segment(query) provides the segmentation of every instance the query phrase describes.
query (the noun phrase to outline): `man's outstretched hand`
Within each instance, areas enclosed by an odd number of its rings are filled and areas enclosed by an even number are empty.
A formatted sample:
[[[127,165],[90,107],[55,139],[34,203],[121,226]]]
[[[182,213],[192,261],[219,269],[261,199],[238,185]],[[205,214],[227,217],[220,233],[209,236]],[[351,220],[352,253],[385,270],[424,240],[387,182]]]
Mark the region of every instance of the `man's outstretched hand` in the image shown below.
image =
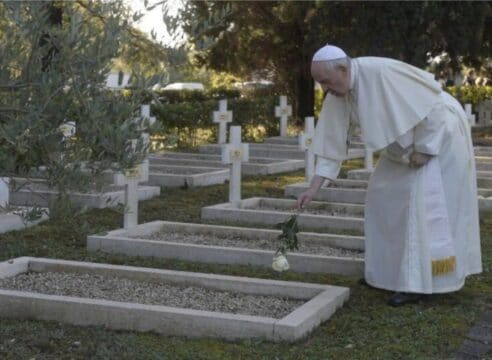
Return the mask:
[[[325,180],[326,179],[318,175],[314,175],[311,181],[310,186],[308,189],[300,194],[297,199],[297,208],[298,210],[302,210],[312,201],[314,196],[323,184]]]
[[[316,191],[312,191],[314,190],[311,188],[309,188],[309,189],[303,192],[298,196],[297,201],[297,209],[299,210],[303,210],[312,200]]]

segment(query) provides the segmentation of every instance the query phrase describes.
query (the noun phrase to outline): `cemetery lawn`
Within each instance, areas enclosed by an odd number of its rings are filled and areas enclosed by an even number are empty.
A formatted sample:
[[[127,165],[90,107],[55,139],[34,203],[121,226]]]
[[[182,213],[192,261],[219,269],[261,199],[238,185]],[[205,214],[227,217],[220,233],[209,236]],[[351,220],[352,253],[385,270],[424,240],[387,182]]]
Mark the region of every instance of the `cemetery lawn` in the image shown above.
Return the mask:
[[[106,330],[102,328],[69,326],[53,322],[0,319],[0,359],[7,359],[188,359],[293,359],[442,359],[452,357],[484,310],[492,308],[492,214],[482,214],[481,227],[484,273],[469,278],[461,291],[453,294],[433,296],[417,304],[398,308],[387,307],[386,301],[390,293],[358,285],[358,278],[320,274],[276,273],[271,270],[244,266],[212,265],[170,260],[136,258],[87,252],[85,246],[86,235],[122,227],[122,215],[113,210],[92,210],[63,220],[52,220],[25,230],[0,235],[0,261],[19,256],[34,256],[192,271],[338,285],[351,287],[350,300],[328,321],[323,324],[305,339],[293,344],[268,342],[260,339],[231,342],[213,339],[190,339],[160,336],[156,334]],[[205,188],[163,190],[161,197],[140,203],[140,223],[155,220],[165,220],[200,223],[200,210],[204,206],[227,201],[227,184]],[[243,197],[261,196],[282,197],[284,185],[302,181],[303,172],[288,174],[245,178],[243,185]],[[357,161],[350,161],[344,170],[361,164]]]

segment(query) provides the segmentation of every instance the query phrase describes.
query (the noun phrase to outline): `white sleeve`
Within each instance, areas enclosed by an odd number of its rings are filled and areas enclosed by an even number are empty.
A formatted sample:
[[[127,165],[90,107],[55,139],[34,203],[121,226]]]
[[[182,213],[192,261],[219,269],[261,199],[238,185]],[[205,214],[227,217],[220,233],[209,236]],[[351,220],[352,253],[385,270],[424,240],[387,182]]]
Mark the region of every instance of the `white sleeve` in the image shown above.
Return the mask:
[[[430,114],[415,127],[414,138],[414,147],[416,151],[430,155],[438,155],[444,140],[446,133],[446,125],[445,120],[447,115],[447,110],[445,106],[438,106],[432,110]]]
[[[316,163],[315,174],[328,179],[333,180],[337,178],[340,171],[341,165],[341,161],[336,160],[324,157],[317,155],[316,158]]]

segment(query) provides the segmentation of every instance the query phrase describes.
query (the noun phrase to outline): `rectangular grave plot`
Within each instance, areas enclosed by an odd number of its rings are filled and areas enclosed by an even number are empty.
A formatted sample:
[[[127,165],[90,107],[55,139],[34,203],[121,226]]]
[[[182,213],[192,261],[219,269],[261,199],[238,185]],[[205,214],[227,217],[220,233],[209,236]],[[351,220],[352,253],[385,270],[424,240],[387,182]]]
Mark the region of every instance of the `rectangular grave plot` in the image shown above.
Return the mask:
[[[223,171],[223,169],[219,167],[189,166],[164,165],[163,165],[155,165],[151,166],[152,172],[181,175],[191,175],[200,174],[213,173],[219,171]]]
[[[328,187],[323,187],[314,195],[314,200],[320,201],[340,203],[357,204],[365,204],[367,190],[363,188]],[[303,192],[309,188],[309,184],[305,183],[299,183],[286,186],[284,195],[289,198],[296,198]]]
[[[0,291],[0,316],[21,319],[51,320],[77,325],[96,326],[135,331],[150,331],[162,334],[192,337],[216,337],[232,339],[259,337],[275,340],[293,341],[305,336],[314,328],[329,317],[348,299],[350,289],[334,286],[280,281],[145,268],[49,259],[24,257],[0,263],[0,283],[5,284]],[[71,276],[66,274],[73,274],[75,278],[95,276],[139,282],[166,283],[187,288],[195,286],[212,291],[223,291],[240,294],[239,296],[256,296],[280,297],[294,303],[293,309],[280,318],[229,313],[224,311],[196,310],[187,308],[119,301],[98,298],[78,297],[31,291],[18,285],[19,289],[4,289],[11,282],[21,283],[20,279],[30,276]],[[63,281],[58,283],[60,288],[66,286]]]
[[[214,221],[220,221],[224,223],[243,226],[244,224],[258,226],[273,226],[286,220],[295,213],[295,200],[285,199],[263,198],[250,198],[241,200],[237,206],[230,203],[226,203],[209,206],[202,208],[201,215],[202,219]],[[363,234],[364,228],[364,219],[362,215],[326,215],[301,212],[298,218],[299,229],[302,231],[329,232],[335,230],[357,235]],[[285,208],[285,210],[261,209],[260,203],[266,199],[269,201],[275,201],[280,200],[279,204]],[[363,205],[347,204],[343,204],[359,209],[363,208]]]
[[[271,268],[272,259],[276,250],[281,243],[277,238],[281,231],[276,230],[245,228],[211,225],[156,221],[148,223],[141,224],[136,228],[127,231],[123,229],[114,230],[106,234],[87,236],[87,247],[89,251],[98,251],[136,256],[171,258],[195,262],[258,266]],[[299,250],[287,254],[291,270],[299,272],[315,272],[354,276],[360,276],[363,272],[363,255],[364,241],[362,237],[342,235],[307,233],[299,232],[298,236],[300,246]]]
[[[339,216],[356,217],[364,217],[364,205],[341,203],[331,203],[325,202],[313,201],[308,204],[302,214],[311,215]],[[260,198],[258,204],[245,205],[244,209],[251,209],[281,211],[295,211],[296,205],[296,200],[286,199],[264,198]]]

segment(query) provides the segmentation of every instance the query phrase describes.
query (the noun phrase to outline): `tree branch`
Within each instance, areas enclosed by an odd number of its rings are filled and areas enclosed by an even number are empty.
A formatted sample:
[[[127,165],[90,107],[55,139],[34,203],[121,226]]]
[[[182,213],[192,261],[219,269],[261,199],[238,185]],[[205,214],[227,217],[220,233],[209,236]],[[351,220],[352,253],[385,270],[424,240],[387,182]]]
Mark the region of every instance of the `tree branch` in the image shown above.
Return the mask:
[[[24,109],[13,107],[0,107],[0,112],[16,112],[29,113],[29,111]]]
[[[39,86],[39,84],[37,83],[23,83],[18,84],[14,84],[0,85],[0,91],[3,90],[5,90],[12,91],[24,88],[31,87]]]

